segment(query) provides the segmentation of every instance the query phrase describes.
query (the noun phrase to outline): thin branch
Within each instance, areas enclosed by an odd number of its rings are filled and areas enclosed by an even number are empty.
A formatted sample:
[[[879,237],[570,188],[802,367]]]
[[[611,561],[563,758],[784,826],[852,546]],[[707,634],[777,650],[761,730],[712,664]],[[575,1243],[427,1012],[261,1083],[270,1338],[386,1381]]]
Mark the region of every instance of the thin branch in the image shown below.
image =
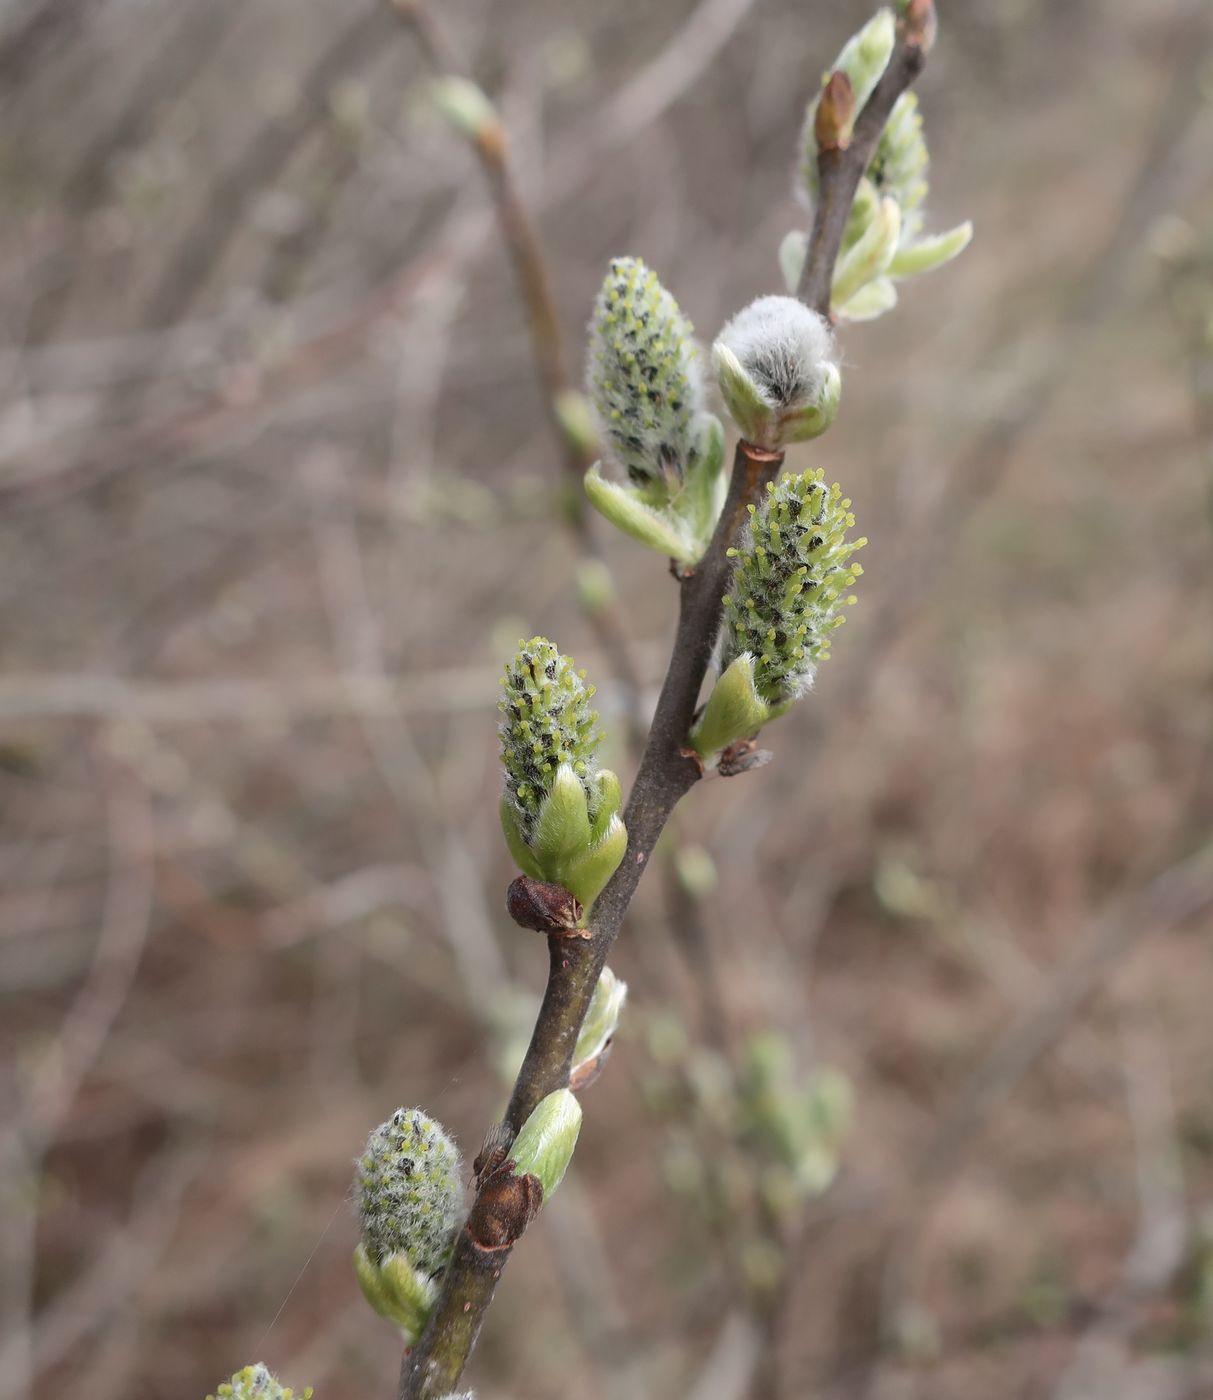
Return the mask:
[[[516,275],[531,339],[537,375],[545,400],[545,408],[561,446],[566,468],[576,486],[595,456],[568,436],[556,411],[559,398],[575,388],[567,367],[567,358],[546,257],[536,222],[521,193],[510,152],[508,133],[500,117],[481,123],[469,140],[484,174],[507,253]],[[393,9],[411,27],[434,70],[445,76],[469,77],[468,68],[425,0],[390,0]],[[578,491],[575,515],[585,516]]]
[[[898,99],[906,92],[925,67],[926,47],[925,36],[900,19],[896,46],[888,64],[856,120],[849,142],[825,145],[818,154],[818,193],[808,250],[797,291],[798,297],[824,317],[829,315],[834,268],[858,185],[872,158],[885,125]]]
[[[532,347],[535,368],[548,418],[560,451],[568,488],[562,501],[563,512],[582,551],[590,560],[601,556],[592,536],[581,482],[596,455],[592,446],[571,434],[561,416],[560,405],[577,391],[570,372],[546,255],[536,221],[522,194],[511,157],[509,138],[504,123],[499,118],[481,125],[470,140],[485,178],[505,247],[515,273]],[[645,739],[637,707],[639,680],[617,608],[610,603],[587,614],[627,698],[624,713],[630,742],[638,753]],[[390,0],[394,9],[412,27],[430,63],[440,74],[466,76],[467,68],[426,0]]]

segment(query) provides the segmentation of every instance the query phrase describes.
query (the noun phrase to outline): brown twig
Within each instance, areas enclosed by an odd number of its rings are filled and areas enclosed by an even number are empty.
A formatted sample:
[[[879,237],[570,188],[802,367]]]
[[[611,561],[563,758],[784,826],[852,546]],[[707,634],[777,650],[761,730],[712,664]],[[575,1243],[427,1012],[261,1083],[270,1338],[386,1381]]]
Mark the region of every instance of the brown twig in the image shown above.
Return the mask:
[[[562,395],[575,389],[568,371],[562,333],[541,238],[533,217],[522,196],[510,154],[508,131],[499,116],[482,123],[471,135],[470,142],[486,180],[509,259],[515,271],[527,319],[537,375],[545,398],[545,407],[562,448],[565,465],[576,487],[595,456],[566,432],[556,409]],[[468,77],[468,69],[425,0],[390,0],[393,9],[410,25],[434,70],[445,76]],[[579,489],[573,509],[579,518],[583,516]]]
[[[829,315],[834,268],[858,184],[871,160],[882,132],[897,100],[911,86],[925,65],[927,43],[924,28],[903,17],[898,23],[897,42],[891,59],[855,122],[849,141],[822,141],[818,155],[818,192],[808,249],[797,290],[798,297],[824,317]]]
[[[546,1095],[567,1085],[576,1042],[600,976],[647,863],[674,808],[703,774],[702,764],[685,747],[719,625],[730,568],[728,551],[740,532],[748,511],[783,464],[783,453],[764,450],[742,440],[737,446],[728,496],[708,550],[693,572],[678,577],[681,591],[678,626],[669,665],[624,818],[629,836],[624,860],[595,904],[588,939],[549,938],[549,976],[535,1027],[505,1115],[505,1128],[514,1136]],[[800,295],[827,314],[833,271],[852,198],[892,107],[923,67],[926,46],[921,28],[901,20],[897,46],[885,74],[862,111],[849,146],[821,152],[821,196],[808,251]],[[489,1255],[475,1238],[470,1216],[423,1336],[402,1358],[398,1400],[434,1400],[455,1389],[517,1235]],[[410,3],[401,7],[406,14],[418,7]]]
[[[546,412],[561,453],[566,480],[561,506],[582,552],[591,560],[601,557],[592,536],[581,482],[596,455],[591,444],[569,431],[560,409],[577,391],[569,372],[564,341],[541,235],[521,191],[512,162],[508,132],[499,116],[478,126],[470,141],[484,175],[507,253],[516,275],[531,342],[534,362]],[[590,622],[626,696],[625,719],[630,742],[638,754],[644,742],[643,725],[636,707],[640,684],[617,608],[612,602],[589,611]],[[410,25],[433,68],[443,75],[465,77],[468,69],[425,0],[390,0],[393,9]]]

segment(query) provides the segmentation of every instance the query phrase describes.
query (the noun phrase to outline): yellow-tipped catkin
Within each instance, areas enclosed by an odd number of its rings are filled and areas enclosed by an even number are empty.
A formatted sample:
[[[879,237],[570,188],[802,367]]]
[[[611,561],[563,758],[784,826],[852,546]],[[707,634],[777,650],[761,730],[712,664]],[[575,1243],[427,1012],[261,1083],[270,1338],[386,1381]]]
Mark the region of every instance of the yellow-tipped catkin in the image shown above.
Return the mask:
[[[262,1362],[244,1367],[232,1375],[231,1379],[220,1384],[214,1394],[208,1396],[206,1400],[309,1400],[313,1393],[310,1386],[299,1392],[282,1385]]]
[[[364,1151],[356,1163],[355,1190],[363,1244],[372,1264],[380,1267],[392,1256],[403,1253],[423,1278],[438,1275],[448,1261],[464,1205],[460,1155],[455,1144],[439,1123],[418,1109],[399,1109],[370,1134]]]
[[[515,808],[524,840],[530,838],[542,806],[562,766],[569,766],[584,786],[588,803],[597,801],[592,779],[597,770],[596,754],[603,735],[597,730],[598,713],[589,706],[595,688],[586,684],[573,661],[545,638],[535,637],[521,644],[505,671],[498,707],[503,716],[500,731],[507,797]]]
[[[503,830],[512,855],[526,876],[561,886],[579,901],[586,912],[618,866],[626,848],[626,831],[617,814],[622,798],[616,775],[597,766],[596,756],[602,737],[596,728],[598,715],[588,704],[594,692],[569,658],[543,637],[523,642],[503,677],[501,738],[505,783],[500,812]]]
[[[821,469],[787,477],[768,487],[767,499],[751,510],[751,522],[739,547],[732,551],[736,561],[730,591],[726,597],[722,669],[744,653],[753,657],[754,687],[759,697],[773,708],[790,702],[809,689],[817,662],[828,656],[832,633],[842,621],[842,608],[853,600],[850,589],[862,568],[850,558],[867,541],[847,539],[855,520],[838,485],[825,486]]]

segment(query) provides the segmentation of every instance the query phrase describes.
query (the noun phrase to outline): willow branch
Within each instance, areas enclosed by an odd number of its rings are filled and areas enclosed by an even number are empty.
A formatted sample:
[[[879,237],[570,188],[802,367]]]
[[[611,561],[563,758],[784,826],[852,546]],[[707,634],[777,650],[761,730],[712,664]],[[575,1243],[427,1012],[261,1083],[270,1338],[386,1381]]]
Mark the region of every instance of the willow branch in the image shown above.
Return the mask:
[[[898,99],[908,90],[924,68],[928,43],[926,26],[899,20],[896,46],[888,64],[856,120],[848,141],[825,145],[818,151],[818,193],[808,248],[796,295],[820,314],[829,317],[834,269],[858,185],[874,154],[883,129]]]
[[[549,975],[532,1037],[509,1101],[501,1134],[507,1141],[515,1136],[543,1098],[568,1084],[576,1043],[596,986],[653,850],[675,807],[703,775],[702,763],[686,746],[720,623],[731,566],[728,552],[740,534],[749,512],[782,466],[783,453],[765,451],[743,440],[737,446],[728,496],[707,552],[694,570],[680,577],[679,617],[671,659],[624,816],[629,841],[623,861],[595,903],[588,938],[549,937]],[[403,1357],[397,1400],[438,1400],[455,1389],[491,1302],[498,1281],[525,1223],[486,1244],[481,1222],[485,1204],[483,1191],[473,1206],[424,1334]],[[819,153],[820,196],[799,293],[814,308],[828,315],[833,272],[853,197],[893,106],[925,65],[926,36],[922,26],[903,16],[891,62],[859,116],[848,145]],[[496,193],[510,186],[502,142],[495,152],[476,142]],[[394,0],[404,15],[417,12],[421,0]],[[910,15],[923,10],[921,0],[910,0]]]

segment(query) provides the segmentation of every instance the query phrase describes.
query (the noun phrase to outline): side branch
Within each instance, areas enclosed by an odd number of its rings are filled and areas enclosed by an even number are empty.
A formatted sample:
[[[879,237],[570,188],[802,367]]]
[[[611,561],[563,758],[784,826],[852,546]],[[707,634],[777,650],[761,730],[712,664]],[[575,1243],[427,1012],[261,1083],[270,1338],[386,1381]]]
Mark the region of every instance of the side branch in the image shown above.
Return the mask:
[[[885,70],[857,118],[849,142],[823,147],[818,154],[818,194],[807,254],[797,289],[797,297],[823,316],[829,318],[834,270],[859,182],[872,159],[881,134],[898,99],[907,91],[925,67],[927,39],[920,27],[910,27],[904,19],[899,24],[897,44]]]
[[[500,117],[488,114],[467,134],[486,181],[506,250],[516,275],[528,323],[537,376],[544,395],[545,409],[562,446],[565,467],[576,488],[572,511],[582,513],[581,478],[595,458],[591,446],[572,437],[559,413],[562,398],[576,389],[568,371],[564,343],[541,236],[521,192],[510,157],[508,133]],[[413,29],[434,70],[442,76],[468,78],[467,70],[425,0],[391,0],[392,8]]]
[[[499,230],[517,281],[531,343],[535,370],[548,419],[560,449],[564,479],[560,509],[586,558],[601,558],[591,532],[581,480],[597,456],[594,443],[573,428],[565,414],[579,395],[568,369],[566,351],[543,242],[533,214],[524,200],[510,154],[509,134],[502,119],[494,113],[467,135],[487,184]],[[612,603],[589,611],[589,619],[628,699],[626,709],[630,748],[638,754],[645,739],[635,703],[641,685],[616,606]],[[467,68],[426,0],[390,0],[393,9],[412,29],[431,66],[440,76],[469,78]]]

